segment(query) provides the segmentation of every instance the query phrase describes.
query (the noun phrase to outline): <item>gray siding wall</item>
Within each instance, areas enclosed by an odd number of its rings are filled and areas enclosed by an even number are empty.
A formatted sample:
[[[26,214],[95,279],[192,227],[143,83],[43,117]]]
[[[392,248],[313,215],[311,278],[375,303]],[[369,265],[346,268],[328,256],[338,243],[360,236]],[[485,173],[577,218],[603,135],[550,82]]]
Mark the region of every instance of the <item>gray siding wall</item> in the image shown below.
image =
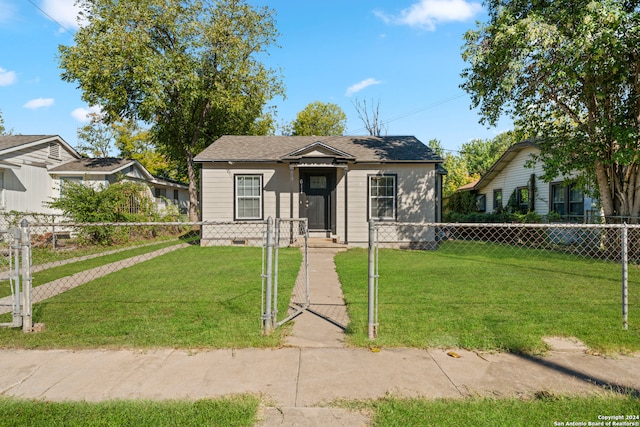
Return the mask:
[[[203,221],[234,221],[234,176],[240,174],[250,174],[263,175],[263,219],[280,217],[287,219],[290,215],[289,206],[290,190],[290,177],[288,165],[275,165],[275,167],[268,167],[258,164],[248,164],[232,168],[228,165],[220,164],[204,164],[201,171],[202,201],[201,209]],[[294,195],[294,206],[297,206],[297,191]],[[294,209],[294,218],[298,215],[298,209]],[[295,183],[298,175],[296,170]]]
[[[50,157],[49,143],[44,143],[35,146],[10,152],[0,157],[0,160],[16,165],[16,168],[3,168],[4,183],[2,211],[12,211],[40,213],[59,213],[48,207],[47,203],[59,196],[59,185],[49,174],[46,168],[58,165],[77,158],[60,146],[58,151],[59,157]]]
[[[401,222],[436,222],[436,172],[434,164],[408,165],[357,165],[349,165],[348,177],[345,181],[343,168],[337,168],[336,195],[336,236],[341,242],[347,237],[349,244],[366,245],[368,238],[368,183],[370,175],[389,174],[397,175],[397,220]],[[259,174],[263,176],[263,219],[270,217],[290,218],[290,195],[291,183],[289,166],[285,164],[268,166],[257,164],[233,165],[204,163],[201,172],[201,209],[203,221],[220,221],[225,222],[234,220],[234,176],[238,174]],[[293,218],[299,217],[299,195],[298,191],[299,169],[295,167],[293,181]],[[345,191],[347,191],[348,205],[345,212]],[[345,213],[348,219],[348,230],[345,230]]]
[[[436,174],[435,165],[431,164],[423,165],[377,165],[373,168],[369,165],[353,165],[349,171],[348,183],[349,199],[349,230],[348,237],[349,243],[356,245],[366,245],[368,241],[369,200],[368,177],[372,175],[387,174],[396,175],[397,195],[397,222],[436,222]]]

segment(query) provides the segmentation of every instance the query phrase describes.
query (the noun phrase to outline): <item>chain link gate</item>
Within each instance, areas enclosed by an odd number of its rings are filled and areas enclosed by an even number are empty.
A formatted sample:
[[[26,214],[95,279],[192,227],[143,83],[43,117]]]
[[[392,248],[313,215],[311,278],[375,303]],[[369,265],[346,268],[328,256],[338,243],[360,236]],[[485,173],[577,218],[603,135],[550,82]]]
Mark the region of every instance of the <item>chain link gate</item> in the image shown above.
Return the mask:
[[[0,314],[12,313],[11,322],[0,323],[0,327],[18,328],[22,326],[23,332],[31,332],[33,327],[32,320],[32,291],[31,268],[31,249],[29,228],[27,222],[23,221],[20,228],[14,227],[9,230],[0,230],[0,283],[4,283],[0,288]],[[10,295],[5,296],[6,292]]]
[[[263,240],[262,285],[262,326],[263,334],[268,334],[280,326],[296,317],[309,307],[310,303],[309,277],[308,270],[308,227],[306,219],[282,219],[278,218],[274,220],[270,217],[267,221]],[[279,252],[281,248],[298,247],[302,255],[302,261],[300,269],[297,275],[292,294],[283,296],[279,295]],[[278,298],[286,298],[290,301],[288,311],[280,316],[278,305]]]

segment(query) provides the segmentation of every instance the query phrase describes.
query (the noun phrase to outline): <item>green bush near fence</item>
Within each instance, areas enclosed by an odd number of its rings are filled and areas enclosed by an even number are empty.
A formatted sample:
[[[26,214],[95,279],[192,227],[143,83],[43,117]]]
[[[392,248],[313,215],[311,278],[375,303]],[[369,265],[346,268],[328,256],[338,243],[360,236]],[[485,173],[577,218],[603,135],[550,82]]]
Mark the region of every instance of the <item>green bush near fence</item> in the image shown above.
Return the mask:
[[[404,346],[424,348],[459,348],[537,353],[547,351],[543,336],[577,337],[593,351],[605,353],[624,353],[640,351],[640,291],[640,272],[635,267],[629,274],[629,330],[623,330],[621,303],[621,267],[619,263],[590,260],[544,250],[511,247],[481,242],[447,242],[434,251],[379,250],[379,318],[378,337],[374,345],[399,347]],[[348,329],[349,341],[360,346],[372,345],[367,338],[367,282],[368,251],[355,249],[338,254],[335,259],[351,322]]]
[[[179,215],[177,209],[158,212],[155,207],[148,188],[142,184],[126,181],[121,181],[105,187],[97,188],[73,182],[65,182],[61,192],[61,196],[50,203],[51,207],[61,210],[66,218],[75,223],[107,223],[130,222],[161,222],[168,219],[175,221]],[[107,245],[124,242],[133,237],[128,227],[121,227],[100,225],[98,226],[88,226],[80,228],[77,238],[84,243]],[[142,232],[142,238],[155,237],[157,227],[135,227],[135,233]]]

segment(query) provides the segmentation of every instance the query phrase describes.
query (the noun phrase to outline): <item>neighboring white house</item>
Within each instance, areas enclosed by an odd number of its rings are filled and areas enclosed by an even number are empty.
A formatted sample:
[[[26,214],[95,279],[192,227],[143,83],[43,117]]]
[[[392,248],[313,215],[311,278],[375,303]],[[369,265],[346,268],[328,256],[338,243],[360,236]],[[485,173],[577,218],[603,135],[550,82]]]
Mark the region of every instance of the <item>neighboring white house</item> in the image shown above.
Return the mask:
[[[589,197],[572,182],[571,176],[563,178],[559,177],[551,182],[545,182],[541,179],[544,173],[541,161],[533,162],[534,156],[540,153],[539,145],[527,140],[513,145],[501,156],[485,175],[473,185],[466,186],[464,190],[475,192],[478,211],[490,213],[498,211],[502,208],[506,208],[510,199],[523,211],[533,211],[541,215],[546,215],[550,212],[554,212],[567,219],[574,221],[585,221],[590,222],[596,213],[596,201]]]
[[[49,169],[81,157],[78,152],[57,135],[16,135],[14,136],[0,136],[0,209],[7,212],[11,211],[54,214],[56,212],[46,204],[59,194],[54,187],[52,178],[49,173]]]
[[[189,200],[188,193],[188,186],[152,176],[138,161],[128,159],[112,158],[83,158],[67,162],[48,170],[54,181],[54,186],[60,191],[65,182],[71,181],[89,185],[95,188],[104,187],[122,180],[145,183],[149,186],[150,196],[154,197],[157,208],[161,211],[171,205],[176,207],[183,213],[187,213]]]
[[[203,221],[226,221],[239,223],[271,218],[307,218],[311,235],[330,238],[337,242],[353,245],[366,245],[368,238],[368,220],[407,222],[438,222],[441,218],[441,164],[443,160],[413,136],[383,137],[319,136],[223,136],[195,157],[195,161],[201,164],[201,212]]]
[[[55,214],[60,212],[49,207],[48,203],[60,196],[61,183],[65,180],[72,180],[94,185],[108,185],[122,178],[145,182],[155,193],[157,206],[161,209],[168,203],[174,204],[184,211],[188,210],[188,186],[182,185],[154,177],[137,161],[118,159],[85,159],[58,135],[5,135],[0,137],[0,212],[16,211],[24,213]]]

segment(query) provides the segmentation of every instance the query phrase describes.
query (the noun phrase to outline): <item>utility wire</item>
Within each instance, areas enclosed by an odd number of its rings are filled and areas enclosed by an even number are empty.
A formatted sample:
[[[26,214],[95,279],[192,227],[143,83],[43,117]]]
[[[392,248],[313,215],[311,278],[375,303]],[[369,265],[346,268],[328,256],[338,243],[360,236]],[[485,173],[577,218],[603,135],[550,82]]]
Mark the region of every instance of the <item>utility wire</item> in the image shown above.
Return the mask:
[[[400,120],[436,107],[455,100],[463,97],[466,95],[463,93],[461,94],[455,95],[435,102],[426,106],[418,108],[414,110],[394,116],[388,119],[381,122],[381,125],[386,125],[392,122]],[[358,135],[361,131],[368,130],[365,126],[348,132],[344,134],[352,136]]]
[[[30,4],[51,20],[60,26],[61,28],[72,36],[74,36],[74,33],[67,28],[44,10],[40,7],[32,0],[27,0]]]

